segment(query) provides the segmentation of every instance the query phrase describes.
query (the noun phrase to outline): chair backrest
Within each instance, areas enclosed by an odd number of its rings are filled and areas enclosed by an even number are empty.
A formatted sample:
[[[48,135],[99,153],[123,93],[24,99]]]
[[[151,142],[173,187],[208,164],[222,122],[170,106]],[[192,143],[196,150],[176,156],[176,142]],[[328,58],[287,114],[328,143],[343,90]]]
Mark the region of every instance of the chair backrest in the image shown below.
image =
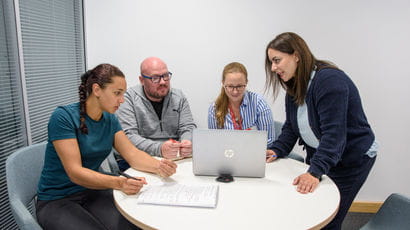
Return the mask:
[[[113,148],[109,155],[107,157],[102,163],[99,170],[101,172],[109,173],[114,174],[118,174],[119,170],[119,167],[115,159],[114,153],[115,155],[115,149]]]
[[[283,123],[278,121],[274,121],[274,125],[275,137],[277,140],[282,131]],[[288,156],[288,157],[301,162],[304,162],[304,158],[299,154],[294,152],[290,152]]]
[[[392,193],[386,200],[378,211],[360,230],[373,230],[392,229],[397,230],[406,229],[406,230],[410,228],[410,198],[400,194]]]
[[[32,202],[37,193],[37,186],[44,163],[44,159],[46,144],[46,142],[32,145],[21,148],[9,156],[6,162],[6,170],[7,184],[10,206],[16,222],[20,229],[41,229],[36,220],[35,215],[33,217],[28,208],[29,204]]]
[[[283,123],[278,121],[274,121],[274,125],[275,137],[277,139],[281,133],[283,125]]]

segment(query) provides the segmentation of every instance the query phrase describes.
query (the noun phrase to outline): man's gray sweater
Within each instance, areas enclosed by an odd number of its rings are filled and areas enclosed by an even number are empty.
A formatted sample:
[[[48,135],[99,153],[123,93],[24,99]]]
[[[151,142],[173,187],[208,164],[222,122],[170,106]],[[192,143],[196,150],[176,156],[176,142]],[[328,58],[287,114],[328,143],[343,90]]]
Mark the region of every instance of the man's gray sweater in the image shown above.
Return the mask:
[[[164,98],[162,112],[162,120],[159,119],[150,101],[146,97],[141,84],[128,89],[125,95],[125,101],[116,113],[124,131],[133,144],[139,149],[153,156],[161,156],[161,147],[163,142],[171,138],[177,140],[192,140],[192,130],[196,128],[188,102],[181,90],[171,88],[167,96]]]

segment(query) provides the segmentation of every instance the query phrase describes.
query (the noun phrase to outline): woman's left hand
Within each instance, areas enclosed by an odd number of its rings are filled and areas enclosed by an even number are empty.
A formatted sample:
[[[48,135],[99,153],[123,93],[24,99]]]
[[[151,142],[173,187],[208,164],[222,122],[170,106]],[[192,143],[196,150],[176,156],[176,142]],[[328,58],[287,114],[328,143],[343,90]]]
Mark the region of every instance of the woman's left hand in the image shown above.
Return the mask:
[[[314,192],[314,191],[317,187],[319,183],[319,179],[315,177],[314,177],[309,173],[305,173],[299,176],[294,179],[293,184],[297,186],[297,191],[303,194],[310,193]]]
[[[172,175],[176,172],[177,165],[172,161],[167,159],[161,159],[159,162],[159,164],[157,170],[158,175],[159,175],[162,177],[168,177]]]

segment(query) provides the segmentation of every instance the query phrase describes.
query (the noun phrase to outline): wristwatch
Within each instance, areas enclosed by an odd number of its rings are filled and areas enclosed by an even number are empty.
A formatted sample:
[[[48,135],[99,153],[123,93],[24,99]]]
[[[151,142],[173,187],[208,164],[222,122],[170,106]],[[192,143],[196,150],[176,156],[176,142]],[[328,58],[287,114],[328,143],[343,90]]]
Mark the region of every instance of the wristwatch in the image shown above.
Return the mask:
[[[316,178],[320,181],[322,180],[322,176],[313,172],[308,172],[310,175]]]

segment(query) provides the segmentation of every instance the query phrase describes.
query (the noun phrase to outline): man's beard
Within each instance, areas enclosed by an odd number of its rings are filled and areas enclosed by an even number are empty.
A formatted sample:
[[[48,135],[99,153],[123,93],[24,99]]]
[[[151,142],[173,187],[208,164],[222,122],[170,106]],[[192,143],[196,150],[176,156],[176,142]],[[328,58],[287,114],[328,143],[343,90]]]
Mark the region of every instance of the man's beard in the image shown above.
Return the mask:
[[[169,87],[164,95],[159,94],[158,92],[154,90],[150,91],[146,91],[146,94],[148,94],[148,96],[155,99],[162,100],[169,92]]]

